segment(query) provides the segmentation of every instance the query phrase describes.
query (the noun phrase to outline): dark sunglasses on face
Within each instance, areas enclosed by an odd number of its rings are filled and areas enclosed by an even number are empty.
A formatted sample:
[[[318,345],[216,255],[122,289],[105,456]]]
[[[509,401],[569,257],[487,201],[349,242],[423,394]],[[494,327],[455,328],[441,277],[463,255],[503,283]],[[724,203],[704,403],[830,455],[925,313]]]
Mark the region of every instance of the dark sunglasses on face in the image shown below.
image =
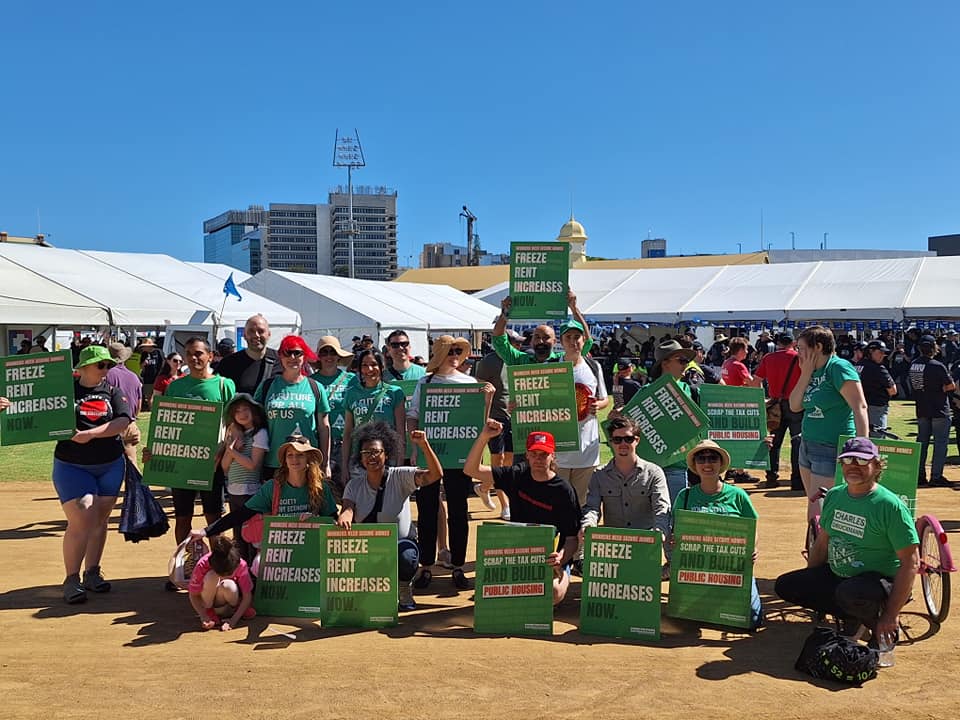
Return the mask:
[[[184,359],[180,358],[172,358],[171,357],[170,362],[177,363],[182,363]]]
[[[721,461],[721,456],[716,453],[698,453],[694,458],[695,462],[700,463],[716,463]]]
[[[391,342],[390,347],[394,349],[408,348],[410,344],[409,341],[404,341],[402,342]]]
[[[614,444],[632,443],[633,441],[637,439],[635,435],[627,435],[623,436],[612,436],[610,441]]]
[[[303,351],[299,349],[290,349],[283,352],[282,354],[286,357],[294,358],[298,358],[303,356]]]
[[[337,355],[336,351],[332,348],[326,347],[319,350],[317,354],[320,356]]]
[[[840,458],[841,462],[845,465],[851,465],[855,463],[860,466],[866,466],[870,463],[870,459],[866,459],[857,457],[844,457]]]
[[[100,362],[96,365],[99,370],[110,369],[112,365],[110,363],[106,362]]]
[[[453,347],[448,352],[448,356],[461,356],[463,353],[463,348],[459,347]]]

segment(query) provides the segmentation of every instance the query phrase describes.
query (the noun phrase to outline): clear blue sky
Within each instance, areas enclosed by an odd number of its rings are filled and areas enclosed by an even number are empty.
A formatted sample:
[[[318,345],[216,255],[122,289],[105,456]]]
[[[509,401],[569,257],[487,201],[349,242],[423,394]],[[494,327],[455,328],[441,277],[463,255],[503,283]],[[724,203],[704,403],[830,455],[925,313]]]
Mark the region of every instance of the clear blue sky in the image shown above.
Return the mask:
[[[18,236],[36,233],[38,207],[42,229],[58,247],[162,251],[189,260],[202,259],[202,221],[226,209],[273,202],[325,202],[328,189],[346,178],[330,165],[335,128],[359,130],[368,162],[354,182],[397,187],[401,265],[427,242],[464,242],[459,210],[465,202],[475,214],[484,249],[505,251],[511,241],[553,239],[569,213],[571,193],[576,216],[587,228],[591,256],[636,257],[646,232],[667,239],[670,253],[759,250],[762,207],[765,240],[787,248],[794,230],[798,247],[816,247],[828,231],[828,247],[925,249],[927,235],[960,232],[957,176],[960,168],[960,5],[952,1],[913,3],[878,1],[619,3],[554,2],[290,3],[67,3],[6,3],[0,13],[4,41],[0,63],[0,228]]]

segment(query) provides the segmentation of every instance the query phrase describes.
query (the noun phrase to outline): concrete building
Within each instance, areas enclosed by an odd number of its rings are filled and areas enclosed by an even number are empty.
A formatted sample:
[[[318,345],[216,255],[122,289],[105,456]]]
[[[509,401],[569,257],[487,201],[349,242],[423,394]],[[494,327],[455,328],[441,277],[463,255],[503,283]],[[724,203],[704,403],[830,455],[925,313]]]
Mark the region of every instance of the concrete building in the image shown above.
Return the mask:
[[[960,234],[948,234],[950,235],[932,236],[928,237],[928,249],[939,256],[953,256],[960,255]]]
[[[265,269],[331,275],[349,275],[348,193],[346,187],[336,187],[329,195],[329,204],[271,203],[266,210],[261,206],[250,206],[246,211],[230,210],[204,222],[204,261],[222,263],[253,274]],[[383,187],[361,187],[354,187],[353,210],[356,233],[354,240],[355,278],[390,281],[397,276],[397,238],[396,191]]]
[[[467,246],[455,245],[448,243],[436,243],[434,244],[425,244],[421,253],[420,262],[420,268],[467,267]],[[509,254],[496,253],[492,254],[480,249],[477,253],[477,266],[487,266],[509,264]]]

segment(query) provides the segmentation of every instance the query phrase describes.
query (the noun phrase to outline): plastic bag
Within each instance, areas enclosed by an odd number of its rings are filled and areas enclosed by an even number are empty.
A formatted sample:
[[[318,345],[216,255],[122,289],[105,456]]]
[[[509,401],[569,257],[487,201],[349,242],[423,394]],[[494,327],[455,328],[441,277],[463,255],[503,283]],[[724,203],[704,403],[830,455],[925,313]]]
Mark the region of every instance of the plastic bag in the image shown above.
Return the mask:
[[[876,677],[878,664],[877,654],[872,650],[848,639],[830,628],[817,627],[807,639],[794,668],[818,679],[824,679],[852,685],[860,685],[864,682]]]
[[[119,520],[119,531],[124,535],[124,539],[133,543],[164,535],[169,529],[169,522],[163,509],[148,487],[142,483],[142,475],[137,467],[127,460],[126,464],[124,497]]]
[[[184,590],[188,588],[193,571],[198,561],[209,552],[209,548],[202,538],[192,539],[188,536],[175,550],[168,563],[168,573],[170,581],[179,588]]]

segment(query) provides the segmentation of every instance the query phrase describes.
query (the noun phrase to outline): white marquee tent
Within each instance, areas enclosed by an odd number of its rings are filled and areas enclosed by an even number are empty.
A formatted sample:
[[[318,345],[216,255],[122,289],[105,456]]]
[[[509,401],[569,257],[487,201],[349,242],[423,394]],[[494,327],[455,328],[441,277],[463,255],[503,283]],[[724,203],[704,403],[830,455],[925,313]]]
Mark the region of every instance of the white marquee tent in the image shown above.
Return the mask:
[[[883,320],[905,322],[920,320],[960,320],[960,257],[921,257],[909,258],[735,266],[626,270],[570,270],[570,283],[578,297],[580,309],[591,322],[640,322],[669,325],[685,322],[706,322],[721,324],[749,321]],[[500,283],[474,296],[496,306],[508,292],[508,283]]]
[[[483,301],[445,285],[381,282],[268,270],[264,270],[242,283],[242,287],[271,298],[299,311],[303,320],[303,335],[311,345],[322,335],[335,335],[349,350],[351,337],[358,335],[370,334],[378,348],[393,329],[404,329],[410,337],[412,354],[428,357],[427,334],[488,332],[492,327],[496,313]]]

